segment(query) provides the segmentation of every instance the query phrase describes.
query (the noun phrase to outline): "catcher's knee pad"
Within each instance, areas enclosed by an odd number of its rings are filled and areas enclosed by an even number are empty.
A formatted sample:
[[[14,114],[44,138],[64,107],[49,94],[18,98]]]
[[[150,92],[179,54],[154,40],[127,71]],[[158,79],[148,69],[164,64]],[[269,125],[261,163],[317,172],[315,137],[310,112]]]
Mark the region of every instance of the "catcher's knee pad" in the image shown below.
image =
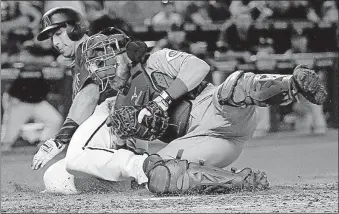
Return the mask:
[[[148,188],[152,193],[161,194],[177,194],[197,192],[206,192],[204,193],[223,191],[232,191],[244,189],[252,190],[255,189],[264,189],[269,186],[265,172],[253,172],[250,168],[246,168],[238,172],[234,172],[215,167],[199,165],[201,164],[190,163],[186,160],[173,159],[169,160],[162,160],[159,155],[156,157],[150,157],[152,164],[147,164],[149,168],[145,167],[144,170],[149,179],[148,184]]]
[[[239,107],[245,107],[248,105],[255,105],[259,106],[264,107],[272,105],[286,105],[294,101],[297,93],[296,87],[291,75],[258,74],[255,74],[251,72],[246,73],[238,71],[232,74],[222,85],[219,89],[218,94],[218,100],[221,105],[227,105]]]
[[[244,72],[245,71],[236,71],[226,78],[226,80],[218,87],[217,96],[217,97],[219,104],[224,105],[238,106],[236,104],[235,102],[234,104],[233,98],[234,92],[235,94],[235,89],[237,85],[238,80],[243,76]]]

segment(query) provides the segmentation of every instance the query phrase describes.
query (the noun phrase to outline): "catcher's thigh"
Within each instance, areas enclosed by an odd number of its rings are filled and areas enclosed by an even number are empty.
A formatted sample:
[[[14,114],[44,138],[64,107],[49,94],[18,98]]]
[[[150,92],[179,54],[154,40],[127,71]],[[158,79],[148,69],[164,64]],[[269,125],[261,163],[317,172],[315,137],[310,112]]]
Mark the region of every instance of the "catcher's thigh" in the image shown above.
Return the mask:
[[[196,163],[203,162],[204,164],[219,167],[226,167],[232,163],[238,158],[242,151],[244,143],[238,142],[232,142],[228,140],[206,136],[202,137],[202,136],[184,139],[179,139],[175,140],[170,143],[164,148],[157,152],[163,159],[168,159],[175,158],[179,150],[183,149],[182,159],[192,162]]]

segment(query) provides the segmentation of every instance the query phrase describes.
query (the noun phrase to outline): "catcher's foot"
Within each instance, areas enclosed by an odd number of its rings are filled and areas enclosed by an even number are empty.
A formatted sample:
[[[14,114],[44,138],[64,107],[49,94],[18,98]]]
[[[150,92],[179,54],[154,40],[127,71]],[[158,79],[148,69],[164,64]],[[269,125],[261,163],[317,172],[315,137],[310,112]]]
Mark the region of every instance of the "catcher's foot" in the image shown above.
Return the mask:
[[[241,175],[244,179],[244,184],[242,188],[245,190],[263,190],[268,188],[269,187],[269,183],[267,179],[267,176],[265,172],[258,171],[254,172],[251,168],[245,168],[241,170],[237,170],[236,168],[232,167],[231,170],[231,172]]]
[[[245,191],[258,191],[265,190],[269,188],[269,183],[265,172],[258,171],[254,172],[251,168],[245,168],[241,170],[237,170],[236,168],[231,168],[231,172],[236,174],[236,175],[241,177],[241,180],[237,179],[232,180],[234,181],[227,181],[226,183],[221,183],[218,185],[205,185],[205,187],[197,190],[200,193],[208,194],[213,193],[229,193]],[[231,189],[229,185],[231,183],[229,182],[232,182],[236,183],[240,181],[241,185],[234,185]]]
[[[315,104],[320,105],[324,103],[326,99],[327,95],[327,92],[318,75],[312,70],[303,65],[299,65],[294,69],[293,76],[294,82],[296,83],[296,87],[298,92],[302,94],[306,99]]]
[[[247,190],[264,190],[268,188],[269,187],[269,183],[267,179],[267,176],[265,172],[258,171],[254,172],[248,168],[246,168],[241,171],[237,173],[249,173],[248,174],[245,179],[244,189]],[[244,171],[245,169],[245,172]]]

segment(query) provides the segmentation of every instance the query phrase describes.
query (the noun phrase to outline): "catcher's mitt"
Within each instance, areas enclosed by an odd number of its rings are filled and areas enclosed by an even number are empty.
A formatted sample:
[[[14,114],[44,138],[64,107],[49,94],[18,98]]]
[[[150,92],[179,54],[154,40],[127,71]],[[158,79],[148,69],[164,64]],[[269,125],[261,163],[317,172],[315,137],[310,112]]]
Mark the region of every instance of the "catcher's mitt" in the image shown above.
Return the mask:
[[[159,138],[163,135],[167,128],[169,119],[167,113],[160,109],[157,104],[151,101],[144,107],[153,115],[149,116],[145,116],[141,124],[138,122],[138,118],[139,112],[144,108],[139,106],[123,106],[118,108],[114,108],[110,114],[107,123],[108,126],[110,126],[114,134],[118,137],[122,139],[130,138],[131,137],[143,140],[147,140],[151,141]]]

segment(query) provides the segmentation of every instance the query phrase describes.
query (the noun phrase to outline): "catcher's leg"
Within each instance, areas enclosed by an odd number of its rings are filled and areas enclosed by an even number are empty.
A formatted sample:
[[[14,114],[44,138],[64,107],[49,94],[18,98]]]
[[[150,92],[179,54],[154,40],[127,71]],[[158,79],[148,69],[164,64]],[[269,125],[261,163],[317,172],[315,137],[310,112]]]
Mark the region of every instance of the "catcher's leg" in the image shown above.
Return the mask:
[[[237,71],[230,75],[221,86],[219,86],[217,93],[219,103],[222,105],[228,105],[238,107],[245,107],[249,105],[267,106],[274,105],[286,105],[297,99],[298,93],[302,94],[309,101],[316,104],[322,104],[325,100],[327,94],[324,87],[315,72],[303,66],[297,66],[294,70],[293,75],[263,74],[245,73],[242,71]]]
[[[194,163],[190,163],[186,160],[172,159],[168,160],[164,160],[158,155],[151,155],[146,159],[143,167],[145,172],[149,179],[148,182],[148,188],[152,193],[161,194],[173,193],[176,194],[196,192],[200,193],[223,192],[242,190],[266,189],[269,186],[265,172],[253,172],[250,168],[246,168],[238,172],[230,171],[215,167],[201,165]]]
[[[171,142],[162,149],[156,153],[164,159],[170,159],[176,157],[179,150],[183,150],[182,159],[197,163],[203,163],[207,165],[219,167],[227,167],[237,159],[241,153],[245,142],[237,142],[224,139],[207,136],[196,136],[194,137],[182,138],[175,140]]]

